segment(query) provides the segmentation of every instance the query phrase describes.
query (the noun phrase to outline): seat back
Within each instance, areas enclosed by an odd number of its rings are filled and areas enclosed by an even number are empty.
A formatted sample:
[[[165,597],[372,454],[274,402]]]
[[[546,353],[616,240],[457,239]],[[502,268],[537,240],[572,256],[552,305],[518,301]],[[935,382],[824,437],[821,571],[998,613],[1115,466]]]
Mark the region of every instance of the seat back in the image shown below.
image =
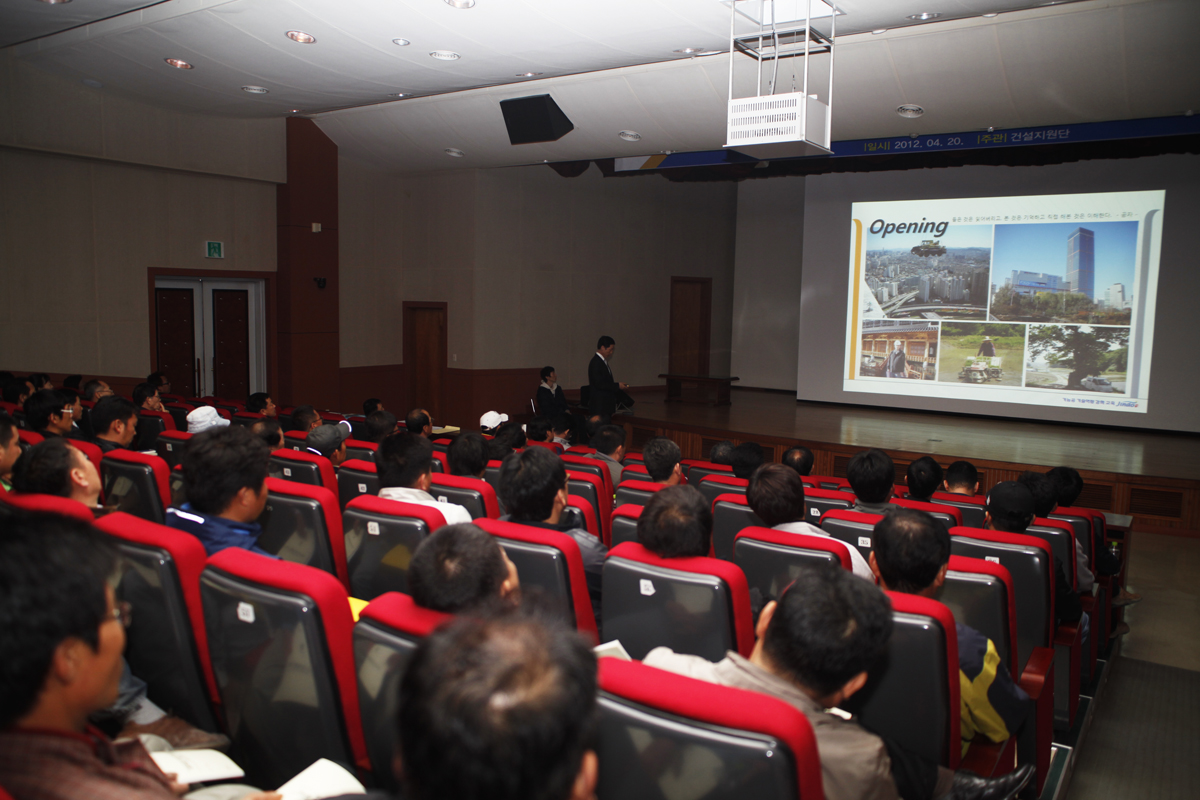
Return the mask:
[[[362,610],[352,633],[356,669],[358,696],[367,748],[373,774],[379,784],[393,791],[399,788],[394,776],[393,761],[398,745],[396,727],[399,687],[411,657],[422,640],[453,616],[420,607],[406,594],[389,592],[376,598]]]
[[[1055,630],[1054,617],[1054,577],[1052,552],[1048,543],[1038,537],[962,527],[951,529],[952,554],[989,561],[1005,567],[1011,576],[1015,596],[1018,664],[1023,671],[1035,647],[1053,647]]]
[[[636,542],[627,542],[613,548],[603,568],[602,614],[603,640],[618,639],[633,659],[642,659],[653,647],[666,646],[677,652],[697,655],[719,662],[730,649],[749,656],[754,640],[749,593],[745,577],[739,568],[730,562],[708,557],[662,559]]]
[[[825,513],[820,519],[820,527],[831,536],[857,548],[864,558],[868,560],[872,547],[873,527],[884,517],[880,515],[844,510],[833,510]]]
[[[183,431],[173,430],[175,431],[165,431],[159,435],[155,443],[155,450],[171,470],[182,463],[186,442],[194,435]]]
[[[562,445],[552,442],[545,442],[527,441],[527,446],[541,447],[550,450],[557,455],[561,455],[564,451]]]
[[[605,543],[611,548],[627,541],[637,542],[636,528],[638,520],[644,506],[632,504],[625,504],[617,507],[613,512],[611,522],[611,541]]]
[[[901,745],[909,752],[952,769],[956,768],[961,758],[960,729],[960,689],[955,621],[949,609],[939,602],[919,596],[886,592],[893,605],[893,630],[884,659],[870,671],[866,686],[842,704],[842,708],[857,715],[866,728]]]
[[[139,409],[135,437],[130,448],[138,451],[153,450],[156,439],[163,431],[175,429],[175,421],[171,414],[165,411],[160,412],[146,409]]]
[[[335,471],[329,459],[315,453],[285,449],[271,452],[268,469],[270,477],[316,486],[320,486],[335,492],[338,486]]]
[[[758,588],[764,600],[778,599],[782,592],[798,575],[803,568],[819,564],[836,566],[848,570],[852,569],[848,546],[844,543],[828,537],[783,532],[764,527],[747,527],[737,533],[733,543],[732,560],[743,572],[750,589]]]
[[[121,555],[121,577],[116,592],[119,599],[129,602],[135,611],[128,629],[125,656],[133,673],[146,682],[149,699],[198,727],[211,732],[219,731],[212,704],[218,693],[210,662],[198,581],[207,559],[203,545],[191,535],[117,511],[100,518],[95,525],[115,540]]]
[[[25,494],[0,491],[0,514],[11,516],[24,512],[31,513],[48,513],[71,517],[90,524],[94,521],[94,513],[82,503],[68,498],[44,494]]]
[[[1059,507],[1050,515],[1049,519],[1065,521],[1072,525],[1076,541],[1078,541],[1088,559],[1089,566],[1093,563],[1092,545],[1093,535],[1097,533],[1096,529],[1099,525],[1099,533],[1103,534],[1103,514],[1086,509],[1071,507]],[[1100,522],[1093,522],[1094,516],[1099,517]],[[1102,535],[1099,541],[1103,541]]]
[[[688,763],[705,764],[710,771],[702,782],[705,800],[822,800],[824,794],[816,741],[806,717],[796,708],[774,697],[689,678],[634,662],[603,657],[599,664],[599,699],[598,751],[600,767],[598,797],[603,800],[701,795],[700,789],[679,795],[680,779],[702,781],[655,762],[664,753],[689,755]]]
[[[342,463],[337,472],[338,497],[340,506],[344,509],[350,501],[358,497],[377,495],[379,490],[379,480],[375,464],[371,461],[350,459]]]
[[[648,481],[652,481],[647,469],[641,461],[634,462],[628,455],[623,461],[623,468],[621,474],[621,483],[631,480]]]
[[[368,770],[369,765],[359,712],[351,634],[353,623],[345,587],[329,574],[310,567],[271,559],[237,548],[228,548],[212,556],[200,577],[200,590],[210,654],[231,741],[230,756],[245,770],[247,782],[261,786],[279,786],[320,758]]]
[[[959,509],[962,515],[962,525],[968,527],[983,528],[986,512],[985,501],[984,497],[963,495],[947,492],[935,492],[932,496],[932,502],[944,506],[951,506]]]
[[[621,483],[617,488],[613,504],[617,506],[628,504],[645,506],[650,500],[654,494],[666,487],[662,484],[647,480],[633,479],[623,479]]]
[[[568,498],[568,507],[564,508],[560,523],[569,523],[572,528],[582,528],[603,541],[601,530],[593,508],[590,503],[577,496],[571,495]]]
[[[444,452],[434,450],[432,453],[433,458],[431,464],[433,473],[450,474],[450,469],[448,463],[448,455]]]
[[[762,522],[750,507],[744,494],[722,494],[717,496],[712,504],[713,524],[712,546],[715,557],[727,560],[733,560],[734,541],[739,531],[752,526],[764,526]]]
[[[497,519],[500,515],[498,499],[494,487],[486,481],[475,478],[434,473],[431,475],[432,483],[429,492],[436,500],[459,504],[467,509],[473,519],[486,518]]]
[[[266,506],[258,521],[264,529],[257,544],[260,548],[287,561],[314,567],[335,576],[345,588],[349,586],[342,523],[336,499],[330,491],[322,487],[273,478],[267,478],[268,498]]]
[[[854,496],[843,491],[827,489],[811,489],[806,486],[805,491],[806,522],[815,525],[819,524],[822,515],[829,511],[838,510],[850,510],[854,504]]]
[[[89,461],[91,461],[99,473],[103,456],[103,453],[98,446],[88,441],[78,440],[70,440],[71,445],[82,452]]]
[[[484,473],[484,479],[498,494],[500,472],[503,461],[493,459],[488,461]]]
[[[265,419],[265,415],[257,412],[252,412],[241,410],[232,413],[231,424],[238,425],[245,427],[251,427],[260,420]]]
[[[187,414],[194,410],[196,406],[183,402],[170,402],[164,404],[165,411],[170,414],[175,423],[176,430],[180,432],[187,432]]]
[[[165,461],[159,457],[129,450],[115,450],[105,454],[101,462],[101,475],[106,506],[161,524],[165,522],[165,510],[170,504],[169,469]]]
[[[523,586],[536,586],[561,603],[565,614],[578,630],[596,639],[598,632],[595,617],[588,592],[581,553],[575,540],[567,534],[556,531],[481,517],[474,522],[499,540],[508,557],[516,567]]]
[[[611,535],[607,521],[611,519],[613,504],[613,494],[607,490],[604,479],[591,472],[581,471],[568,467],[567,471],[568,479],[568,491],[570,495],[578,496],[590,503],[596,509],[597,519],[601,524],[604,542],[610,541]]]
[[[430,534],[446,524],[443,515],[432,507],[364,495],[351,500],[342,515],[350,595],[363,600],[371,600],[389,591],[408,592],[407,571],[416,547]]]
[[[689,485],[697,486],[703,478],[712,475],[733,477],[732,467],[727,465],[719,465],[708,461],[689,459],[685,459],[680,462],[686,479]]]
[[[810,475],[802,477],[802,481],[806,491],[810,488],[817,488],[838,491],[836,490],[850,489],[850,485],[848,479],[829,476]]]
[[[22,453],[31,447],[44,441],[43,435],[23,428],[18,428],[18,438]]]
[[[736,494],[745,495],[748,487],[748,480],[735,477],[731,475],[720,475],[710,474],[705,476],[698,482],[691,481],[690,485],[697,487],[710,507],[719,495],[726,494]]]
[[[893,497],[888,504],[926,512],[943,523],[947,529],[964,524],[961,510],[957,507],[908,499]]]
[[[1011,675],[1019,676],[1016,642],[1016,603],[1011,574],[1001,565],[990,561],[951,555],[946,579],[939,600],[950,609],[957,622],[970,626],[993,641],[1002,662],[1008,666]]]
[[[347,460],[355,459],[374,462],[375,454],[378,448],[377,443],[362,441],[355,439],[347,439],[345,443],[347,451]]]
[[[290,449],[298,451],[302,451],[306,449],[306,442],[308,431],[290,430],[284,431],[285,441],[285,449]]]
[[[1025,534],[1043,539],[1049,543],[1054,557],[1062,563],[1069,581],[1073,589],[1078,589],[1077,566],[1075,555],[1075,529],[1069,521],[1041,518],[1034,518],[1033,523],[1027,527]]]
[[[567,453],[559,457],[563,460],[565,468],[569,471],[589,473],[599,478],[608,497],[613,497],[616,488],[612,485],[612,478],[607,463],[598,459],[582,455],[575,455]]]

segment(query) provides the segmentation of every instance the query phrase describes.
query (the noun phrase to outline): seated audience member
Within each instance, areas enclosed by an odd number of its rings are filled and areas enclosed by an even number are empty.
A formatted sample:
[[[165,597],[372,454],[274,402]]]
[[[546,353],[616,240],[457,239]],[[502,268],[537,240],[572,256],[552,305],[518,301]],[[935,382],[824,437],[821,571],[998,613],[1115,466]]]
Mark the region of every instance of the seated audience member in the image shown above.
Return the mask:
[[[55,388],[48,374],[44,373],[33,373],[28,376],[27,380],[32,387],[33,391],[48,390],[52,390]]]
[[[521,424],[514,422],[504,422],[496,429],[493,438],[488,441],[488,455],[491,460],[503,461],[505,457],[514,451],[525,447],[527,443],[527,438]]]
[[[672,440],[665,437],[656,437],[646,442],[642,451],[643,461],[651,481],[667,486],[679,485],[683,479],[681,464],[682,457],[680,447]]]
[[[991,640],[967,625],[956,623],[960,675],[962,752],[964,756],[972,739],[981,733],[993,742],[1001,743],[1017,732],[1028,716],[1031,705],[1028,695],[1017,686]],[[896,507],[875,525],[870,563],[884,590],[936,599],[945,581],[951,550],[951,538],[944,526],[925,512]]]
[[[547,366],[541,369],[541,382],[536,393],[536,403],[538,416],[553,420],[568,412],[568,404],[561,386],[558,385],[556,372],[554,366]]]
[[[553,442],[562,446],[565,450],[571,446],[571,433],[573,426],[571,417],[566,414],[562,414],[554,418],[553,426]]]
[[[398,421],[395,415],[379,407],[366,416],[367,441],[378,444],[386,437],[397,431]]]
[[[509,418],[507,414],[503,414],[493,411],[488,411],[483,414],[480,419],[480,423],[481,433],[486,436],[492,436],[503,422],[507,422]]]
[[[171,382],[164,372],[160,371],[156,371],[147,376],[146,383],[154,387],[159,395],[171,393]]]
[[[553,437],[551,421],[544,417],[536,417],[525,425],[525,433],[528,441],[546,443],[550,443]]]
[[[17,425],[14,419],[5,411],[0,411],[0,488],[5,492],[12,491],[12,473],[16,462],[22,453]]]
[[[306,433],[323,424],[318,412],[310,405],[303,405],[295,408],[291,416],[293,430],[305,432]]]
[[[286,444],[281,425],[277,419],[267,418],[255,422],[251,427],[251,433],[261,439],[272,451],[285,448]]]
[[[324,457],[330,460],[335,469],[341,465],[347,458],[346,440],[350,438],[350,429],[348,425],[339,424],[335,425],[322,425],[308,433],[305,442],[307,451]]]
[[[784,453],[782,463],[796,471],[799,476],[804,477],[810,475],[815,461],[814,455],[810,449],[802,446],[798,446],[790,449]]]
[[[895,477],[894,464],[890,456],[878,449],[873,448],[854,455],[847,466],[847,478],[854,492],[856,500],[852,510],[859,512],[875,514],[885,514],[891,507],[888,502],[892,496]]]
[[[1023,534],[1036,516],[1033,496],[1027,487],[1015,482],[1008,481],[996,484],[986,496],[985,528],[1003,532]],[[1055,586],[1055,600],[1054,607],[1056,623],[1074,623],[1083,619],[1082,607],[1078,596],[1073,590],[1063,564],[1054,556]]]
[[[189,500],[180,509],[168,508],[166,516],[166,525],[196,535],[210,556],[229,547],[236,547],[274,558],[257,545],[263,529],[258,522],[268,499],[267,475],[270,451],[266,444],[243,426],[227,426],[206,431],[192,437],[186,445],[182,465],[185,495]]]
[[[417,408],[410,411],[405,420],[405,426],[408,432],[413,434],[422,436],[426,438],[432,438],[432,418],[426,410]]]
[[[384,410],[384,406],[381,400],[375,397],[366,399],[363,403],[363,415],[368,416],[373,412],[377,410]]]
[[[462,505],[437,501],[429,492],[432,482],[433,447],[430,441],[422,436],[400,431],[389,436],[381,442],[375,456],[381,489],[377,495],[382,498],[424,505],[437,509],[441,513],[447,524],[471,523],[472,517]]]
[[[78,393],[82,382],[82,375],[76,374],[65,376],[62,384],[62,388],[69,389]]]
[[[750,477],[746,495],[747,501],[754,512],[765,525],[773,529],[785,532],[828,537],[827,533],[820,528],[805,521],[806,509],[803,483],[795,470],[781,464],[762,464]],[[847,546],[854,574],[874,582],[874,576],[866,560],[855,547]]]
[[[1028,489],[1033,499],[1035,517],[1047,518],[1057,509],[1058,484],[1052,479],[1043,474],[1032,471],[1025,471],[1019,477],[1017,482]],[[1075,550],[1076,580],[1077,591],[1082,594],[1091,594],[1095,584],[1095,577],[1089,568],[1087,556],[1082,544],[1077,538],[1074,543]]]
[[[0,541],[0,648],[4,690],[0,695],[0,784],[18,800],[64,800],[68,798],[127,798],[131,800],[172,800],[189,789],[158,769],[139,739],[127,737],[116,743],[89,723],[89,717],[110,710],[120,702],[128,669],[122,657],[131,608],[117,601],[108,581],[117,569],[119,555],[115,547],[87,525],[68,518],[47,515],[11,521]],[[164,729],[163,725],[132,725],[122,732],[122,737]],[[209,743],[228,743],[226,737],[196,732]],[[176,728],[191,726],[158,710],[161,720],[170,720]],[[252,794],[245,798],[278,799],[278,794]]]
[[[158,387],[148,382],[136,385],[133,394],[133,402],[140,409],[156,411],[160,412],[164,410]]]
[[[130,401],[118,396],[112,395],[97,402],[91,412],[91,421],[95,436],[95,442],[104,454],[117,449],[128,449],[136,436],[138,417],[138,409]]]
[[[590,442],[599,430],[606,424],[601,416],[597,414],[593,414],[586,419],[584,426],[584,432],[586,436],[586,441]]]
[[[625,452],[625,442],[626,436],[624,428],[612,424],[602,426],[592,438],[589,445],[597,451],[584,457],[600,460],[609,470],[613,486],[617,486],[620,482],[622,470],[622,462]]]
[[[608,550],[599,538],[582,528],[573,528],[560,522],[563,510],[569,505],[568,478],[563,460],[545,448],[530,448],[520,453],[512,453],[504,461],[500,471],[498,493],[507,513],[500,519],[530,526],[558,531],[573,537],[581,552],[586,581],[596,620],[600,621],[600,604],[603,566]]]
[[[187,432],[194,435],[215,428],[227,427],[231,424],[230,420],[223,418],[216,408],[211,406],[200,406],[187,414],[188,430]]]
[[[518,573],[497,539],[472,523],[443,526],[423,540],[414,551],[407,572],[408,592],[416,604],[424,608],[453,614],[500,605],[514,605],[519,601],[520,589]]]
[[[515,612],[484,619],[462,618],[432,634],[419,645],[406,670],[399,691],[397,774],[406,800],[439,800],[478,798],[493,800],[586,800],[595,797],[598,769],[595,743],[597,720],[597,660],[585,640],[558,620],[540,620]]]
[[[79,392],[71,389],[63,388],[58,390],[69,402],[71,410],[71,429],[67,436],[68,438],[88,440],[93,438],[89,423],[86,417]]]
[[[22,407],[28,398],[32,393],[27,382],[22,379],[13,377],[4,381],[0,394],[5,402],[12,403]]]
[[[46,438],[61,437],[69,438],[72,432],[74,399],[61,390],[47,389],[38,389],[24,402],[24,409],[26,426]]]
[[[943,489],[948,493],[974,496],[978,494],[979,484],[978,470],[969,461],[959,460],[950,464],[945,473],[943,484]]]
[[[943,470],[936,460],[929,456],[924,456],[910,463],[907,469],[906,476],[906,485],[908,489],[910,499],[923,502],[932,502],[932,496],[934,492],[939,491],[943,483]]]
[[[94,512],[99,512],[98,501],[102,486],[100,475],[92,462],[66,439],[56,437],[45,440],[30,448],[17,459],[13,469],[12,487],[16,492],[28,494],[46,494],[70,499],[81,503]]]
[[[710,450],[709,457],[710,463],[728,466],[732,466],[732,461],[734,446],[731,440],[724,440],[713,445]]]
[[[755,442],[743,442],[735,447],[731,459],[734,476],[741,479],[748,479],[753,473],[764,461],[763,447]]]
[[[97,402],[105,397],[111,396],[115,393],[106,382],[98,379],[94,379],[84,384],[83,391],[83,399],[92,402]]]
[[[1054,483],[1057,489],[1056,502],[1058,506],[1071,507],[1075,505],[1084,487],[1084,482],[1079,472],[1073,468],[1064,466],[1051,469],[1046,474]],[[1105,542],[1093,535],[1092,547],[1094,564],[1099,575],[1112,576],[1119,574],[1121,567],[1121,559],[1109,551]],[[1123,587],[1118,597],[1113,600],[1114,605],[1127,605],[1141,600],[1141,596],[1127,592]]]
[[[273,418],[277,416],[277,406],[269,394],[264,392],[258,392],[250,395],[247,400],[246,407],[247,411],[253,413],[261,413],[264,417]]]
[[[472,432],[465,432],[457,436],[448,447],[447,459],[451,475],[483,479],[488,459],[488,441],[480,434]]]
[[[692,486],[680,485],[663,489],[654,494],[643,510],[638,520],[636,529],[637,541],[648,550],[665,559],[709,556],[711,548],[712,516],[709,505],[699,491]]]

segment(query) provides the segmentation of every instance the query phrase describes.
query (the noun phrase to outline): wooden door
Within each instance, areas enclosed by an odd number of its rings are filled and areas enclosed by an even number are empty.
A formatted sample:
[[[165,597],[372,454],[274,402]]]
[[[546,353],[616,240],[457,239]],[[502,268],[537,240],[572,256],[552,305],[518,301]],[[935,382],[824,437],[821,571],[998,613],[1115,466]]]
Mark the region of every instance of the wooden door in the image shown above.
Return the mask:
[[[249,293],[245,290],[212,289],[213,353],[213,394],[217,397],[244,401],[249,396]]]
[[[669,372],[673,374],[698,375],[708,376],[709,371],[712,278],[671,277],[671,290],[669,350]]]
[[[447,303],[404,302],[403,307],[404,333],[404,361],[407,375],[409,407],[396,413],[400,417],[412,408],[424,408],[430,413],[437,425],[446,424],[442,417],[444,376],[447,358]]]
[[[155,288],[155,308],[157,351],[157,363],[154,370],[164,372],[171,380],[173,393],[188,397],[196,396],[195,298],[192,289],[169,289]]]

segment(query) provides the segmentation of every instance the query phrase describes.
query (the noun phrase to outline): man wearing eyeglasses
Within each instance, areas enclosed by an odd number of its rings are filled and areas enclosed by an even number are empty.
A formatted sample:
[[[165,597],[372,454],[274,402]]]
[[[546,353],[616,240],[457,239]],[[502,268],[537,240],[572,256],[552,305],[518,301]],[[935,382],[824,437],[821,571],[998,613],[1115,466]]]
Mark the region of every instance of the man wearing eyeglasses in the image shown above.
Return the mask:
[[[42,389],[33,393],[25,402],[24,407],[26,422],[30,429],[47,438],[62,437],[71,439],[75,399],[62,390]]]

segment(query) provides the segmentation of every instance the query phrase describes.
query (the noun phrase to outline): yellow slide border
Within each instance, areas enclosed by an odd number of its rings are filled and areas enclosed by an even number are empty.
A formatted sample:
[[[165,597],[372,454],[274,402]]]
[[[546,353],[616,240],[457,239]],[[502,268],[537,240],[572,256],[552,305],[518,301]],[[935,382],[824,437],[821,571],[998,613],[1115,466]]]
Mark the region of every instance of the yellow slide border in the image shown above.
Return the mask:
[[[853,219],[855,230],[854,266],[852,297],[852,312],[850,322],[852,334],[851,349],[851,357],[848,367],[848,380],[852,380],[856,377],[858,333],[858,318],[860,311],[859,299],[861,283],[862,221]]]

